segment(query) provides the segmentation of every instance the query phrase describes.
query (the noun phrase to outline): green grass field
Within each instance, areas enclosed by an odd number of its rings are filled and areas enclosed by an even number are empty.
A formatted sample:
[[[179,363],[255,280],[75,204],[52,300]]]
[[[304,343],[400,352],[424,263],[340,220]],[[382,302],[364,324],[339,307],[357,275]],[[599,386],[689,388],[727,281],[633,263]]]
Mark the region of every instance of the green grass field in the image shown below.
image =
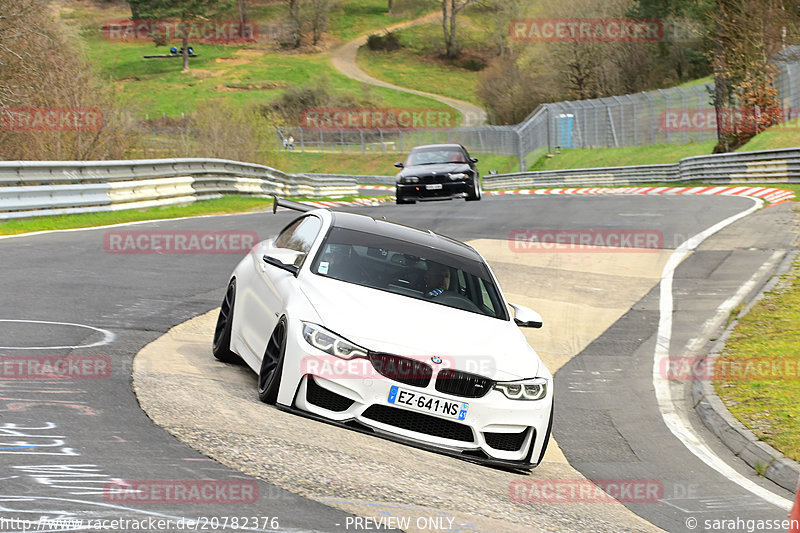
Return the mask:
[[[196,216],[251,212],[272,208],[273,198],[261,198],[241,196],[226,196],[221,198],[200,201],[189,204],[118,211],[38,217],[0,221],[0,235],[12,235],[32,232],[105,226],[108,225],[142,221]],[[297,201],[314,201],[325,200],[325,198],[291,198]],[[338,201],[354,200],[354,196],[334,198]]]
[[[391,52],[371,51],[365,46],[359,49],[357,59],[360,68],[374,77],[400,86],[462,100],[480,105],[475,89],[478,76],[477,72],[449,65],[438,57],[440,51],[436,45],[442,38],[442,30],[440,24],[429,23],[403,29],[396,32],[404,48]]]
[[[553,170],[583,168],[675,163],[685,157],[709,154],[713,148],[714,142],[644,146],[620,148],[592,149],[565,149],[559,154],[543,155],[532,165],[529,170]]]
[[[780,284],[752,308],[749,313],[740,319],[727,343],[721,359],[722,364],[740,363],[745,379],[715,381],[716,391],[730,411],[761,439],[797,461],[800,457],[800,260],[796,260],[792,271],[784,277]],[[767,371],[763,372],[758,370],[760,362]]]
[[[180,58],[146,59],[142,56],[168,54],[169,46],[180,46],[180,42],[171,42],[162,47],[148,41],[125,42],[106,39],[100,29],[103,22],[129,16],[129,12],[113,4],[115,8],[104,8],[102,3],[74,3],[71,8],[62,8],[62,19],[80,39],[89,60],[98,68],[100,76],[113,82],[120,100],[131,106],[139,116],[177,118],[205,105],[224,100],[240,105],[266,104],[275,100],[288,88],[322,84],[333,93],[357,94],[379,106],[396,107],[450,109],[445,105],[430,99],[395,91],[366,85],[343,76],[329,64],[329,53],[316,51],[278,51],[260,44],[234,45],[192,44],[199,57],[190,59],[190,71],[183,73]],[[352,1],[340,3],[331,15],[331,39],[348,39],[364,32],[413,17],[422,11],[419,7],[397,15],[387,15],[385,0]],[[268,24],[283,13],[285,7],[279,1],[253,7],[253,20]]]
[[[363,155],[357,154],[340,154],[301,152],[294,152],[282,152],[275,157],[273,166],[290,173],[318,173],[364,175],[394,175],[399,171],[392,165],[396,162],[403,162],[408,154],[395,153]],[[514,172],[519,169],[516,157],[487,154],[471,154],[479,159],[478,167],[482,175],[487,175],[490,170],[496,170],[500,173]]]

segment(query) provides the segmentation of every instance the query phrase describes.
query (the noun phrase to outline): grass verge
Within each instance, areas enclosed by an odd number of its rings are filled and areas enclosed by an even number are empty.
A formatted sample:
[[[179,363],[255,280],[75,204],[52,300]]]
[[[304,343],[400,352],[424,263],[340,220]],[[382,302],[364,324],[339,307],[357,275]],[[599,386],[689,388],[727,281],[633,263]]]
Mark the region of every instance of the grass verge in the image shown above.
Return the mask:
[[[295,151],[293,152],[282,152],[276,156],[272,165],[288,173],[310,173],[394,176],[398,170],[392,165],[396,162],[403,162],[408,154],[395,152],[362,155],[358,153],[320,153]],[[479,159],[478,167],[483,175],[488,175],[490,170],[496,170],[500,173],[514,172],[518,170],[518,160],[512,156],[501,156],[490,154],[471,154]]]
[[[33,232],[93,227],[132,222],[206,215],[240,213],[271,209],[273,200],[269,198],[259,198],[239,196],[226,196],[222,198],[198,201],[191,204],[149,208],[147,209],[37,217],[15,220],[0,221],[0,235],[10,235]],[[326,200],[322,198],[291,198],[296,201],[313,201]],[[355,199],[355,195],[327,200],[348,201]]]
[[[717,364],[732,365],[738,363],[744,379],[714,382],[716,391],[730,412],[761,439],[796,461],[800,461],[800,361],[800,258],[797,258],[790,273],[785,275],[775,289],[766,294],[736,325]]]
[[[563,149],[560,154],[543,155],[536,160],[529,170],[551,170],[638,165],[677,163],[681,158],[710,154],[716,142],[711,141],[697,143],[641,146],[621,148],[591,149]]]

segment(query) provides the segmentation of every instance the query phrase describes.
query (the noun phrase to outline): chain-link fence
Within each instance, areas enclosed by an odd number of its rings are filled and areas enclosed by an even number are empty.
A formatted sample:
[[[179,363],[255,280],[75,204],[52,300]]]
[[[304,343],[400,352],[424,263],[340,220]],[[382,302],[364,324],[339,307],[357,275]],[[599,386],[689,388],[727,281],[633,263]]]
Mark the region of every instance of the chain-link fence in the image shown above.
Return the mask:
[[[447,130],[390,130],[314,129],[294,128],[278,132],[279,149],[305,151],[351,153],[406,153],[415,145],[437,143],[461,143],[472,152],[518,157],[522,171],[537,157],[556,148],[604,148],[714,141],[717,135],[716,114],[713,104],[713,83],[700,83],[681,87],[587,100],[564,101],[540,105],[520,124],[509,126],[460,127]],[[781,121],[797,118],[800,107],[800,55],[790,47],[780,58],[777,85],[783,110]],[[760,116],[761,110],[729,109],[726,113],[732,118],[720,117],[733,123],[733,115]]]

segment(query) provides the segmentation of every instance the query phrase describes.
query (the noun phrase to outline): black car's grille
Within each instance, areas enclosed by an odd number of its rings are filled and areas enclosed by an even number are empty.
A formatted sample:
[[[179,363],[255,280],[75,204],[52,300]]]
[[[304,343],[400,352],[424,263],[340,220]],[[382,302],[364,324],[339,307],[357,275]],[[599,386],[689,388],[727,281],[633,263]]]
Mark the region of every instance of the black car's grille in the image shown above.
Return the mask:
[[[370,352],[368,357],[376,371],[387,378],[409,385],[423,388],[429,385],[432,375],[432,367],[426,363],[412,359],[395,355]]]
[[[442,183],[450,182],[451,181],[447,173],[438,173],[435,175],[429,175],[431,174],[420,176],[420,182],[425,184]]]
[[[491,379],[465,372],[448,369],[443,369],[438,372],[435,386],[436,390],[440,392],[462,397],[471,398],[480,398],[487,394],[493,386],[493,382]]]
[[[505,451],[519,451],[524,442],[529,430],[527,429],[519,433],[500,433],[486,432],[483,434],[487,444],[492,448]]]
[[[472,431],[469,427],[458,423],[424,414],[382,405],[372,405],[363,413],[362,417],[378,422],[410,431],[451,440],[466,442],[474,442],[474,437]]]
[[[316,406],[335,412],[342,412],[348,409],[354,402],[354,401],[322,387],[311,377],[308,377],[307,386],[306,398],[308,402]]]

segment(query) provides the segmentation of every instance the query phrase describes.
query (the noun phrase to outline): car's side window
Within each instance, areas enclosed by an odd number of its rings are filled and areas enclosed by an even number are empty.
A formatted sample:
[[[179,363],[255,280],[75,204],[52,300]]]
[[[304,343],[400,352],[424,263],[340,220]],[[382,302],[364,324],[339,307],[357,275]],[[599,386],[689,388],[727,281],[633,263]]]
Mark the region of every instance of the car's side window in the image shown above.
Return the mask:
[[[307,254],[311,247],[321,228],[321,222],[316,216],[305,216],[292,223],[279,234],[275,241],[275,246],[279,248],[286,248],[298,251]]]

